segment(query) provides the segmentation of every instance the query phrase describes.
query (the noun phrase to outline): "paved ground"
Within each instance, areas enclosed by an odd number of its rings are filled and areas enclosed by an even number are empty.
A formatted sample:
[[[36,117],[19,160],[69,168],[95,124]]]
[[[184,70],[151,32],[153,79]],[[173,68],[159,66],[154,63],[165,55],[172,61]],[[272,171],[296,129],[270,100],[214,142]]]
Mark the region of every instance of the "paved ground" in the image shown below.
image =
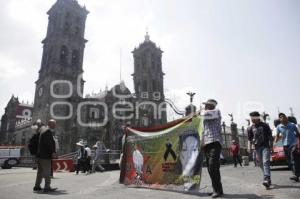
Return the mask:
[[[90,199],[137,199],[152,199],[156,198],[165,199],[188,199],[200,198],[198,196],[164,191],[130,188],[128,188],[118,183],[119,171],[114,171],[89,175],[81,174],[77,176],[72,173],[55,173],[55,178],[52,182],[53,187],[59,187],[59,191],[51,194],[33,193],[32,189],[35,178],[35,171],[27,168],[14,168],[9,170],[0,170],[0,199],[7,199],[55,198]],[[252,166],[241,168],[239,167],[235,169],[231,166],[225,166],[221,169],[225,195],[223,198],[268,198],[293,199],[300,198],[300,183],[294,183],[289,180],[290,172],[285,169],[277,168],[272,171],[272,176],[273,188],[270,190],[265,190],[261,184],[261,174],[259,169]],[[210,182],[207,174],[206,167],[204,168],[201,186],[203,188],[199,196],[204,199],[209,197],[205,194],[211,190]]]

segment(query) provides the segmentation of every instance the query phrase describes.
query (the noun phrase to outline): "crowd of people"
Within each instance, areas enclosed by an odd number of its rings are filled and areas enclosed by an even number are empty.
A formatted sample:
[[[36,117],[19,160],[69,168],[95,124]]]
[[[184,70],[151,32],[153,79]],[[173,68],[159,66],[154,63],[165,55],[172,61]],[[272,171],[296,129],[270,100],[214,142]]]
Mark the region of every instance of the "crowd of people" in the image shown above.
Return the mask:
[[[262,171],[262,184],[268,189],[272,183],[271,178],[270,159],[270,155],[273,149],[273,142],[278,142],[280,138],[283,143],[285,153],[288,160],[288,166],[293,172],[292,180],[298,182],[300,175],[300,135],[297,126],[293,123],[288,121],[287,117],[283,112],[278,115],[279,121],[275,127],[276,136],[274,141],[269,125],[262,121],[260,113],[256,111],[250,113],[252,124],[247,130],[248,138],[248,152],[254,152],[254,162],[259,165]],[[204,111],[201,113],[203,118],[203,128],[201,144],[208,171],[212,184],[213,192],[208,194],[215,198],[221,197],[224,194],[221,180],[220,165],[220,161],[223,142],[221,131],[221,114],[220,110],[216,108],[217,104],[217,100],[209,99],[204,104]],[[36,133],[31,140],[29,147],[31,153],[36,156],[37,170],[36,182],[33,191],[39,191],[49,192],[57,190],[51,187],[51,159],[57,158],[58,143],[55,137],[55,132],[56,120],[50,119],[47,126],[42,125],[40,119],[35,124]],[[92,160],[92,152],[85,141],[81,140],[75,144],[79,147],[76,156],[76,173],[78,176],[80,169],[84,173],[93,173],[97,168],[101,171],[105,171],[99,162],[104,152],[110,151],[105,146],[103,142],[99,141],[92,147],[95,152]],[[242,166],[241,159],[239,153],[239,145],[234,139],[230,148],[233,159],[235,168],[238,163]],[[44,189],[40,188],[43,177],[45,181]],[[122,145],[124,145],[125,139],[125,133],[122,140]]]
[[[275,141],[273,138],[272,131],[269,126],[269,125],[262,121],[260,113],[256,111],[250,113],[252,124],[247,130],[248,138],[248,151],[249,153],[253,152],[254,164],[259,166],[262,171],[262,184],[268,189],[272,183],[271,179],[270,158],[271,153],[273,150],[273,143],[278,142],[281,138],[284,147],[285,155],[287,158],[287,164],[293,173],[290,179],[296,182],[299,182],[300,172],[300,136],[299,131],[295,123],[289,121],[287,116],[283,113],[280,113],[275,123],[275,134],[276,132]],[[204,122],[204,127],[202,141],[202,145],[207,164],[208,172],[212,182],[213,192],[208,194],[215,198],[221,197],[224,194],[221,181],[220,168],[220,159],[222,143],[223,143],[221,132],[221,116],[220,112],[216,107],[217,103],[216,100],[211,99],[204,103],[205,105],[205,109],[203,114]],[[242,164],[239,153],[239,145],[234,139],[230,149],[232,155],[235,168],[238,162],[242,167]]]
[[[109,152],[110,150],[106,148],[103,142],[101,141],[97,141],[95,145],[93,145],[94,154],[92,158],[92,152],[89,146],[82,140],[81,140],[76,144],[79,148],[76,154],[76,174],[78,175],[80,170],[84,173],[88,174],[90,173],[94,173],[97,169],[101,172],[105,171],[105,168],[101,165],[101,161],[103,158],[104,153]]]

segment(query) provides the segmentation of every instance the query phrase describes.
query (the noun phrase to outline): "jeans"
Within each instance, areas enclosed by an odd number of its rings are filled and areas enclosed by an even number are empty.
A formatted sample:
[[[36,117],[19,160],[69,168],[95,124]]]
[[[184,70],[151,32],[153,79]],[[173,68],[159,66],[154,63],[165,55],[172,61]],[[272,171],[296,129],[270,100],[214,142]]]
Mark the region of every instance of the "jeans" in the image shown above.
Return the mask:
[[[213,142],[204,146],[204,153],[206,160],[208,171],[210,177],[212,182],[213,191],[216,193],[223,193],[222,182],[221,184],[220,166],[220,162],[221,144],[218,142]]]
[[[285,155],[287,158],[287,163],[289,168],[292,169],[292,163],[291,159],[292,153],[291,155],[292,147],[292,146],[287,145],[289,146],[284,146],[284,151]]]
[[[268,180],[266,181],[271,181],[270,163],[270,149],[271,148],[262,146],[263,147],[260,147],[256,148],[256,153],[258,158],[259,164],[263,172],[263,181]]]
[[[252,152],[252,156],[255,167],[257,166],[257,161],[258,163],[256,155],[256,150],[253,150]]]

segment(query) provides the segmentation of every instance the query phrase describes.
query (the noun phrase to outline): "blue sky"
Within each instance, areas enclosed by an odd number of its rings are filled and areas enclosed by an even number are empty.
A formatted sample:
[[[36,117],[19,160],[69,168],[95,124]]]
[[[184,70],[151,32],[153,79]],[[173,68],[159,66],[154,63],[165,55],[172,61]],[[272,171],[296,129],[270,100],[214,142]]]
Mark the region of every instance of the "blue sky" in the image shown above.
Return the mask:
[[[228,113],[233,113],[239,125],[246,125],[245,119],[250,111],[256,109],[270,113],[273,120],[276,116],[278,106],[281,111],[289,113],[289,107],[293,107],[295,113],[300,119],[300,81],[299,77],[300,49],[300,1],[294,0],[185,0],[88,0],[78,0],[81,5],[85,4],[90,13],[87,20],[85,37],[90,41],[86,45],[84,64],[85,93],[97,92],[106,86],[111,87],[119,82],[120,49],[122,49],[122,76],[127,86],[133,91],[133,83],[131,75],[133,71],[133,58],[131,52],[143,39],[147,28],[151,38],[164,52],[162,61],[165,74],[166,96],[172,99],[182,110],[188,103],[187,91],[197,92],[194,103],[199,106],[200,102],[212,97],[218,101],[225,121],[229,122]],[[45,37],[47,25],[47,11],[56,0],[0,0],[1,5],[0,12],[0,114],[4,112],[4,107],[13,93],[21,99],[32,101],[34,94],[34,81],[36,81],[41,60],[42,48],[41,41]]]

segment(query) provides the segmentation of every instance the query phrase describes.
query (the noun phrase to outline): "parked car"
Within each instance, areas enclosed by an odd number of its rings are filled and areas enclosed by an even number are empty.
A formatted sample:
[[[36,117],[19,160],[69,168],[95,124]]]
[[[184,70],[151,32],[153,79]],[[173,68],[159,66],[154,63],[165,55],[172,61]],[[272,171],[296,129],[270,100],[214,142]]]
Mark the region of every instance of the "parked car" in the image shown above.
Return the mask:
[[[2,169],[9,169],[13,167],[14,166],[18,165],[20,161],[21,153],[22,148],[21,147],[13,146],[1,146],[0,149],[0,165]]]
[[[271,162],[270,160],[271,166],[284,166],[286,165],[287,167],[287,157],[285,155],[283,147],[283,143],[281,139],[279,139],[273,146],[273,153],[271,155]]]

